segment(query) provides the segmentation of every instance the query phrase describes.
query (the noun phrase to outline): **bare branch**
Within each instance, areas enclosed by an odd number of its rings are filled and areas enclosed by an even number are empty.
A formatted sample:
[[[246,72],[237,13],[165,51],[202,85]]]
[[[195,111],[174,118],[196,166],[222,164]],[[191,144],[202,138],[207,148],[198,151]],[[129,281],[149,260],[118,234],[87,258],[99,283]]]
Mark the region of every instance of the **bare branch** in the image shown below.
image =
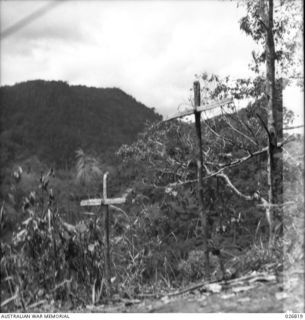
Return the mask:
[[[246,156],[242,158],[237,159],[227,164],[221,165],[221,169],[223,169],[236,166],[254,157],[262,154],[268,151],[268,147],[264,147],[264,148],[255,152],[251,153]]]
[[[267,127],[267,126],[264,121],[258,113],[256,113],[256,115],[259,119],[261,121],[262,125],[264,128],[270,140],[270,133]]]
[[[17,285],[16,291],[14,295],[12,297],[8,298],[2,302],[1,303],[1,308],[4,307],[4,306],[12,301],[15,301],[19,296],[19,288]]]
[[[283,130],[290,130],[304,127],[304,124],[300,125],[288,127],[283,128]]]
[[[170,187],[175,187],[188,184],[195,183],[199,180],[197,179],[191,179],[193,180],[180,181],[175,183],[171,183],[168,185],[163,188]]]
[[[55,288],[52,289],[51,292],[54,292],[60,288],[67,284],[70,284],[72,282],[72,278],[68,279],[66,279],[59,284],[56,285]]]
[[[232,130],[241,135],[252,143],[256,145],[258,145],[258,143],[254,141],[249,137],[245,134],[234,127],[232,125],[227,119],[226,122]]]
[[[257,192],[256,192],[252,195],[246,195],[239,191],[233,184],[227,175],[222,172],[217,174],[217,177],[221,177],[222,178],[226,181],[227,185],[228,186],[229,186],[231,190],[233,190],[235,194],[236,194],[240,197],[244,199],[249,201],[250,200],[260,200],[261,198]]]
[[[123,213],[129,220],[129,217],[127,213],[125,211],[118,207],[113,205],[110,205],[110,208],[120,212]]]
[[[288,158],[292,160],[299,170],[299,167],[301,163],[301,162],[296,159],[283,147],[282,146],[282,150],[286,153]]]
[[[262,25],[264,27],[265,31],[268,31],[268,28],[265,23],[264,23],[262,19],[258,19],[258,20]]]
[[[206,179],[219,173],[223,171],[224,169],[236,166],[241,164],[256,156],[260,155],[268,151],[268,147],[264,147],[264,148],[255,152],[251,153],[250,154],[246,156],[235,160],[229,163],[225,164],[219,164],[218,167],[220,168],[219,171],[212,173],[211,176],[207,176],[203,178]],[[278,143],[277,146],[278,148],[282,148],[283,146],[284,145],[294,140],[296,138],[292,137],[292,139],[287,139],[283,141]],[[213,164],[211,163],[205,162],[207,163],[205,164]],[[212,163],[215,165],[218,165],[214,163]]]
[[[237,143],[234,141],[226,137],[222,136],[215,131],[209,124],[207,118],[206,120],[204,119],[205,124],[210,131],[216,136],[219,138],[229,142],[233,145],[243,149],[243,146],[241,144]]]
[[[234,118],[233,115],[225,111],[224,108],[221,108],[223,114],[229,117],[233,120],[242,125],[246,130],[250,131],[250,132],[255,140],[256,141],[254,141],[248,136],[234,127],[233,126],[230,122],[226,120],[227,123],[233,130],[242,135],[247,139],[253,143],[258,146],[259,144],[253,131],[250,126],[248,126],[245,122],[240,120],[239,117]]]

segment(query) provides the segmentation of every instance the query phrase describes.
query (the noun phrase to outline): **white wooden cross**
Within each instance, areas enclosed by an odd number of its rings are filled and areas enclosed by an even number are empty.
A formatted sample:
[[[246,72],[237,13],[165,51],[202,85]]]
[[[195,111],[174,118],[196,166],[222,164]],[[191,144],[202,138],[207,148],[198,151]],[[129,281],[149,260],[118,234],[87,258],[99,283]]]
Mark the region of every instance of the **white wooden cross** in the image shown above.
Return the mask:
[[[105,231],[105,270],[107,289],[107,293],[110,297],[112,293],[111,282],[111,265],[110,248],[109,233],[110,235],[109,212],[109,206],[116,204],[121,204],[125,203],[128,194],[130,190],[127,191],[122,197],[118,198],[107,198],[107,177],[109,173],[107,171],[103,176],[103,197],[99,198],[83,200],[80,203],[81,206],[100,206],[103,212],[105,211],[104,221]]]
[[[103,177],[103,198],[98,198],[83,200],[80,203],[81,206],[92,206],[109,205],[122,204],[126,202],[126,193],[123,197],[117,198],[110,198],[112,199],[107,198],[107,178],[109,174],[110,173],[106,172]]]

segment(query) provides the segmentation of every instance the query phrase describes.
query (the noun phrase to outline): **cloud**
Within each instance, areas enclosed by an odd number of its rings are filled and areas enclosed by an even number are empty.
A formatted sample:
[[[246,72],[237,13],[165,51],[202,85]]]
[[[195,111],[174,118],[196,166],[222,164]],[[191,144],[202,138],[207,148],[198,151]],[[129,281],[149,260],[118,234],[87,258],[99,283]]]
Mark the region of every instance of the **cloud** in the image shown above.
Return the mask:
[[[234,74],[244,73],[250,60],[249,55],[254,44],[239,31],[238,18],[242,13],[241,9],[237,9],[235,2],[197,1],[66,1],[3,41],[1,49],[1,82],[7,84],[36,78],[45,79],[65,80],[72,84],[79,84],[103,87],[119,87],[150,107],[154,107],[164,115],[175,111],[181,103],[187,103],[195,74],[205,71],[217,73]],[[44,1],[7,3],[2,9],[3,25],[7,26],[15,22],[39,6],[45,5]]]

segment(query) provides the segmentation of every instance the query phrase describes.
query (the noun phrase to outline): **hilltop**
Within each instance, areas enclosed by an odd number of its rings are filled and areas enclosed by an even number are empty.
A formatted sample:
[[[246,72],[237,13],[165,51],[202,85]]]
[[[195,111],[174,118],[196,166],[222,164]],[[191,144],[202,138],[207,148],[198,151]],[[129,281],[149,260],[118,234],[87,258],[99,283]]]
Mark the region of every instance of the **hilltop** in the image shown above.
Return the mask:
[[[13,162],[18,161],[35,155],[48,165],[60,168],[72,168],[75,157],[75,151],[79,148],[98,154],[110,152],[117,149],[120,145],[133,142],[139,133],[144,129],[146,122],[160,121],[161,117],[152,109],[139,102],[134,98],[118,88],[99,88],[73,85],[60,81],[54,81],[34,80],[0,88],[1,104],[1,127],[0,132],[1,154],[1,167],[5,167]]]

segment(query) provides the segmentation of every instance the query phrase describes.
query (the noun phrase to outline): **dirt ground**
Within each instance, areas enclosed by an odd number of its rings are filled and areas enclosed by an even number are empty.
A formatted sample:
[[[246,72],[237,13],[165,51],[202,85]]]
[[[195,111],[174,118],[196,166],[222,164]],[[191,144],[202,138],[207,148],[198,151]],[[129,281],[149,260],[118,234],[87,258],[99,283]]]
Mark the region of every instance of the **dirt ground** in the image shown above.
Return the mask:
[[[114,296],[107,302],[105,301],[97,306],[90,305],[75,308],[71,305],[60,306],[52,305],[49,303],[41,305],[31,312],[102,313],[284,313],[289,311],[296,313],[304,313],[304,273],[296,272],[285,277],[281,275],[254,272],[250,275],[228,281],[224,281],[216,283],[196,283],[186,288],[177,291],[164,293],[158,297],[153,297],[148,294],[146,298],[141,297],[123,298]]]
[[[214,284],[186,292],[186,293],[173,296],[167,295],[157,299],[152,299],[123,301],[112,304],[88,307],[86,312],[105,312],[160,313],[256,313],[283,313],[289,310],[295,312],[304,312],[304,302],[299,300],[296,296],[291,297],[292,292],[284,292],[284,280],[277,277],[269,277],[268,280],[261,279],[257,281],[244,281],[226,284]]]

